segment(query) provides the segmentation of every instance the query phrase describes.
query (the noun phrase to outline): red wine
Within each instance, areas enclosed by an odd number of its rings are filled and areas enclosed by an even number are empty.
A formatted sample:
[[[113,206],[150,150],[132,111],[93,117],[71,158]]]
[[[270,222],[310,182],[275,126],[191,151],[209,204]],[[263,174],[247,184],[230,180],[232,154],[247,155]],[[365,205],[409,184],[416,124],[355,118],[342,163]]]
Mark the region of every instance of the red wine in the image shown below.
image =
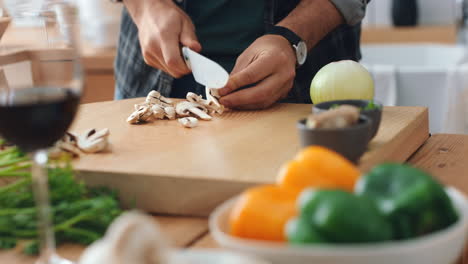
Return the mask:
[[[0,134],[8,141],[18,146],[25,151],[32,151],[49,147],[62,137],[71,124],[76,113],[79,102],[79,95],[70,89],[42,87],[29,88],[12,90],[7,93],[0,93]]]

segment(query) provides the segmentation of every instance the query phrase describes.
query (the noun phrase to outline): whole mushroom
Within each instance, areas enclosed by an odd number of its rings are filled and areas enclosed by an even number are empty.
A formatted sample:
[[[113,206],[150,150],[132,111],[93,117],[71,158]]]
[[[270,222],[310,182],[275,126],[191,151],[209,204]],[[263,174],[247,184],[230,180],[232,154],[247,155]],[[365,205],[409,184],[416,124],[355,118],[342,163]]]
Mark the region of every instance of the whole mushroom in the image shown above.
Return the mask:
[[[87,248],[80,258],[78,264],[166,264],[170,262],[169,247],[164,236],[156,222],[149,216],[136,212],[128,212],[117,218],[111,225],[102,239],[95,242]]]

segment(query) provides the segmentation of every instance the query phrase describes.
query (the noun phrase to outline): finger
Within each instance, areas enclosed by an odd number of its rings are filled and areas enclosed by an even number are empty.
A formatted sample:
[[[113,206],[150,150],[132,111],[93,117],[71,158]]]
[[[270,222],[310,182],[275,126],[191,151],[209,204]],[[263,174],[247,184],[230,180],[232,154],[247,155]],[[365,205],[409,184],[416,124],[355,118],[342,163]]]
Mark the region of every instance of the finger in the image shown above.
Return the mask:
[[[226,95],[242,87],[256,83],[264,79],[268,76],[273,73],[275,66],[274,62],[269,64],[270,60],[260,59],[255,60],[245,68],[236,73],[231,76],[226,86],[219,91],[221,96]]]
[[[151,52],[147,51],[146,50],[143,54],[143,58],[146,64],[154,68],[161,69],[161,70],[164,68],[162,64],[157,58],[157,56],[153,55]]]
[[[161,57],[161,53],[160,50],[158,46],[153,44],[156,41],[153,39],[144,38],[140,37],[141,49],[142,55],[144,60],[146,64],[152,67],[160,69],[162,65],[161,64],[160,60],[158,58],[158,53]]]
[[[291,87],[291,89],[285,89],[282,94],[280,98],[280,99],[284,99],[288,97],[289,95],[289,93],[292,89],[294,85],[294,81],[292,80],[288,82],[287,87]]]
[[[269,106],[278,100],[283,93],[286,88],[286,82],[282,81],[278,75],[273,75],[268,77],[256,86],[241,90],[223,97],[220,99],[220,103],[224,105],[229,108],[248,109],[260,109],[265,108]]]
[[[158,43],[156,39],[145,39],[144,43],[142,40],[142,52],[143,58],[146,64],[152,67],[163,71],[173,76],[174,76],[174,74],[178,75],[179,74],[169,71],[165,65],[159,45],[155,45],[154,43]]]
[[[180,41],[182,45],[189,47],[191,49],[196,52],[201,52],[202,47],[197,38],[195,33],[195,29],[193,25],[186,21],[183,25],[180,37]]]
[[[179,36],[176,34],[168,34],[162,36],[161,43],[161,51],[164,59],[164,63],[166,67],[173,76],[177,78],[189,73],[190,71],[183,59],[181,53],[180,49]]]
[[[160,70],[165,72],[174,77],[177,78],[180,76],[179,74],[172,71],[167,68],[164,63],[157,59],[157,57],[152,55],[148,55],[147,59],[144,61],[148,61],[150,63],[146,63],[149,65]]]
[[[249,59],[244,58],[247,56],[242,56],[242,55],[237,58],[239,59],[237,59],[233,69],[230,74],[231,76],[238,73],[239,72],[243,69],[247,67],[251,62],[252,64],[253,58]]]

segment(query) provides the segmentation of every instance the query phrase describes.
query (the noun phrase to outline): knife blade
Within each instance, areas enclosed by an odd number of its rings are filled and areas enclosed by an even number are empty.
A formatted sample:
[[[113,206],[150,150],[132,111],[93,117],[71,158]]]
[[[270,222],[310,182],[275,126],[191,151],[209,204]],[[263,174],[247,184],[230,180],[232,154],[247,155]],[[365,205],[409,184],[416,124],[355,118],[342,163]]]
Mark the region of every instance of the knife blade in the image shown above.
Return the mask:
[[[229,75],[225,69],[217,63],[210,59],[194,51],[187,47],[182,47],[182,54],[185,61],[187,65],[192,71],[192,73],[196,82],[210,88],[218,89],[223,87],[228,83]]]

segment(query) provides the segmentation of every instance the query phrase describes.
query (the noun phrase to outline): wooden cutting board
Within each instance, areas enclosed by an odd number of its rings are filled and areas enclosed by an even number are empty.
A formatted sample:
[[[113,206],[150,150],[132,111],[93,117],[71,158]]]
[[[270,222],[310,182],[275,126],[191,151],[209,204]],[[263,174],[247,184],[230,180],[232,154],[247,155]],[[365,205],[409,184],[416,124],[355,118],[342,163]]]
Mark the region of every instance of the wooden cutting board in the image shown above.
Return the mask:
[[[91,185],[105,185],[118,189],[126,205],[133,204],[146,211],[180,215],[206,216],[216,205],[246,188],[256,184],[274,182],[279,168],[286,161],[290,160],[300,148],[296,126],[297,120],[306,117],[311,110],[311,105],[287,104],[279,104],[270,109],[261,111],[238,111],[228,112],[210,121],[201,121],[198,127],[193,129],[182,128],[177,121],[163,120],[141,125],[131,125],[125,122],[128,115],[132,112],[134,104],[145,100],[140,98],[127,100],[88,104],[82,105],[71,131],[80,132],[90,128],[109,128],[111,132],[111,148],[109,152],[82,156],[74,165],[79,172],[79,176]],[[425,107],[387,107],[384,111],[381,129],[369,146],[369,152],[365,154],[361,161],[361,168],[365,170],[382,161],[405,161],[428,137],[428,113]]]

